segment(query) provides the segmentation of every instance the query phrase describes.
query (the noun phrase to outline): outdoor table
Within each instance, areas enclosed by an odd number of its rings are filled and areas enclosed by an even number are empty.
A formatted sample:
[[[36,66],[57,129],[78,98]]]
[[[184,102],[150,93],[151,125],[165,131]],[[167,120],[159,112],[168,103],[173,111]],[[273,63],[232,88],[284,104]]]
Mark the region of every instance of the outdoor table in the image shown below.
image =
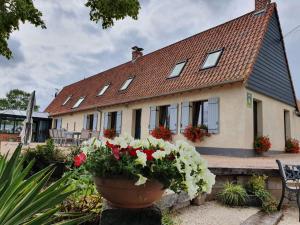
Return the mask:
[[[75,141],[77,146],[78,146],[78,140],[80,136],[81,132],[71,131],[67,131],[66,134],[72,136],[72,138],[74,139],[74,143]]]

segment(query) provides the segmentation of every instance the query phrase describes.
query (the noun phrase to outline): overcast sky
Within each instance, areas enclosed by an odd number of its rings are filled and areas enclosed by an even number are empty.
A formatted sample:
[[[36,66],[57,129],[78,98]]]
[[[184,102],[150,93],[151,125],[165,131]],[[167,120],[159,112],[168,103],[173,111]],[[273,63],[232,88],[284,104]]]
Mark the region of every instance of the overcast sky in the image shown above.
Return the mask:
[[[130,60],[131,56],[131,47],[137,45],[144,48],[144,52],[148,53],[155,50],[232,19],[242,15],[254,9],[254,0],[142,0],[140,14],[137,21],[128,18],[122,21],[117,22],[113,28],[104,31],[100,25],[89,21],[88,9],[84,5],[85,0],[35,0],[35,5],[42,13],[47,26],[46,30],[36,28],[29,24],[21,25],[20,30],[13,33],[9,42],[15,57],[9,61],[0,56],[0,96],[4,97],[5,93],[11,89],[18,88],[28,91],[37,90],[37,102],[42,110],[50,103],[54,96],[55,90],[74,82]],[[300,65],[299,61],[300,55],[300,29],[285,37],[288,58],[297,95],[300,96]],[[277,0],[282,28],[284,35],[300,24],[300,0]]]

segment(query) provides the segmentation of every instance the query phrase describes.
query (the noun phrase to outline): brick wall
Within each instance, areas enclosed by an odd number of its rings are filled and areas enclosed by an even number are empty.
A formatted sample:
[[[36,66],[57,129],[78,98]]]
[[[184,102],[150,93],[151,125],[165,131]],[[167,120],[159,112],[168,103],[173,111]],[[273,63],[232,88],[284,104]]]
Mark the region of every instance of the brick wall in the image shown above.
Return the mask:
[[[0,142],[3,141],[18,141],[20,140],[19,135],[20,134],[12,134],[4,133],[0,133]]]

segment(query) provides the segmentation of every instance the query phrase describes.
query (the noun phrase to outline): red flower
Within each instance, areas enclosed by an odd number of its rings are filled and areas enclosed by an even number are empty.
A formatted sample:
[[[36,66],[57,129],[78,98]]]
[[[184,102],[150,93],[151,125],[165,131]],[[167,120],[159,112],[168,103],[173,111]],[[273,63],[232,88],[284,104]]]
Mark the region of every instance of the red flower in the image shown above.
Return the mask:
[[[137,152],[136,154],[137,150],[138,150],[140,149],[135,149],[131,148],[133,149],[128,149],[128,151],[129,155],[134,157],[137,156]]]
[[[151,133],[152,136],[158,139],[162,139],[166,141],[171,141],[172,139],[172,132],[167,128],[163,126],[159,126],[159,127],[154,129]]]
[[[115,145],[112,144],[107,141],[106,143],[107,147],[109,147],[111,150],[115,158],[115,159],[120,160],[120,150],[119,146]]]
[[[105,129],[104,132],[104,137],[110,139],[114,139],[116,136],[116,131],[113,129]]]
[[[151,155],[156,151],[152,150],[143,150],[143,151],[147,156],[147,161],[152,161],[153,160],[153,156]]]
[[[76,167],[80,167],[86,160],[86,156],[82,151],[80,154],[74,157],[74,166]]]

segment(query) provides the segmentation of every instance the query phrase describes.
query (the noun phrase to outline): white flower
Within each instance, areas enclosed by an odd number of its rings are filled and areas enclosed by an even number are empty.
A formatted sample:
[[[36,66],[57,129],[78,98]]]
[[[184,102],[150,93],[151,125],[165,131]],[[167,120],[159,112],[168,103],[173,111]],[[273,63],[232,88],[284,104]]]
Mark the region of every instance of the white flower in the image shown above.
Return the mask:
[[[159,142],[159,139],[154,138],[153,136],[149,136],[147,139],[151,146],[156,146],[154,147],[158,146]]]
[[[143,147],[143,142],[140,140],[134,140],[130,142],[129,145],[134,148],[137,149],[135,148],[139,148]]]
[[[148,179],[140,174],[137,174],[137,175],[139,178],[137,182],[136,181],[135,185],[138,186],[145,184],[147,180]]]
[[[144,153],[140,151],[135,152],[137,153],[137,159],[135,161],[136,163],[142,165],[143,167],[146,166],[147,159],[147,155]]]
[[[164,158],[167,154],[166,151],[163,151],[159,150],[155,152],[152,154],[152,155],[154,159],[160,159]]]

